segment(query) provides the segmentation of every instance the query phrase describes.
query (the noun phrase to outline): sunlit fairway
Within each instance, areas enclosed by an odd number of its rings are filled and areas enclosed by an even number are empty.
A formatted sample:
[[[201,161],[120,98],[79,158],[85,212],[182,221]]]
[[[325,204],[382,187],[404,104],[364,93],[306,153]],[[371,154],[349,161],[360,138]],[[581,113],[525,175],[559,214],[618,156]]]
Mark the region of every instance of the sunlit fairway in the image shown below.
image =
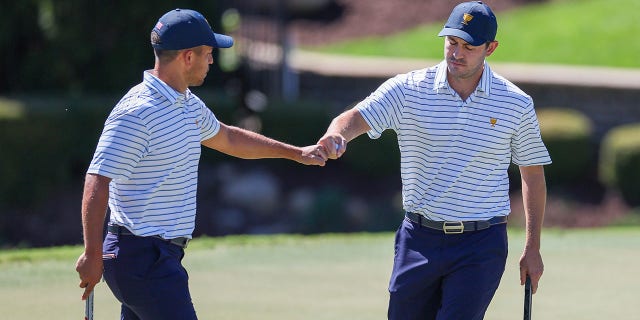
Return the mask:
[[[200,319],[279,319],[382,319],[386,317],[387,285],[393,254],[393,233],[302,236],[250,236],[198,239],[188,248],[185,263],[191,278],[192,294]],[[578,230],[546,230],[543,240],[543,251],[546,269],[538,294],[534,295],[533,319],[587,320],[592,319],[631,319],[636,315],[632,307],[638,298],[637,291],[640,281],[636,275],[640,259],[640,227]],[[81,292],[73,265],[81,247],[67,247],[35,250],[0,251],[0,307],[3,319],[78,319],[82,317],[84,304],[79,300]],[[518,260],[524,240],[522,230],[510,230],[510,252],[507,269],[498,292],[485,319],[516,319],[522,316],[523,293],[518,278]],[[115,319],[120,307],[103,282],[97,288],[95,307],[96,319]]]
[[[634,41],[632,36],[640,34],[640,24],[637,19],[640,8],[640,0],[554,0],[523,6],[512,10],[496,13],[499,26],[497,39],[500,43],[498,50],[490,57],[490,61],[603,66],[640,68],[640,41]],[[336,54],[433,59],[441,59],[443,55],[443,40],[437,36],[446,18],[440,22],[422,26],[390,36],[359,39],[321,47],[304,49]]]

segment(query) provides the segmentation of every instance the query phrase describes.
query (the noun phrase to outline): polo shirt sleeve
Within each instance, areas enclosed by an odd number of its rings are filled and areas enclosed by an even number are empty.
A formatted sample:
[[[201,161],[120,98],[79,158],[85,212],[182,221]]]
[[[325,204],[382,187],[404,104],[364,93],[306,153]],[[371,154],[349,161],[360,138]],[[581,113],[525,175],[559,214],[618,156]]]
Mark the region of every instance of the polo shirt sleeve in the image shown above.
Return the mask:
[[[212,137],[216,135],[219,131],[220,127],[220,123],[211,110],[202,102],[200,102],[200,119],[199,123],[200,131],[200,141],[203,141]]]
[[[552,163],[547,149],[544,144],[541,137],[539,125],[535,111],[532,103],[529,103],[525,109],[516,132],[511,141],[512,159],[513,163],[519,166],[544,165]]]
[[[130,177],[135,167],[148,151],[150,134],[146,126],[137,114],[130,112],[125,112],[118,114],[112,113],[107,120],[88,170],[88,173],[99,174],[115,180],[126,179]]]
[[[359,103],[356,107],[371,129],[367,133],[371,139],[378,139],[386,129],[398,130],[405,98],[403,87],[403,75],[399,75],[386,81],[375,91],[365,99]]]

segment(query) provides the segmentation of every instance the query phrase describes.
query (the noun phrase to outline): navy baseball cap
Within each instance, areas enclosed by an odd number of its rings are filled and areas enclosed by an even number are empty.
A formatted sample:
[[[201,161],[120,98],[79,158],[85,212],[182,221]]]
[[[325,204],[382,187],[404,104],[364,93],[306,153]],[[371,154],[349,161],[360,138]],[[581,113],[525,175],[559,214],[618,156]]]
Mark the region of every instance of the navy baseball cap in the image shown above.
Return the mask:
[[[203,45],[219,48],[230,48],[233,44],[233,38],[229,36],[220,34],[214,33],[208,22],[202,14],[196,11],[188,9],[175,9],[163,15],[158,21],[152,31],[151,41],[153,48],[165,50],[178,50],[196,47]]]
[[[494,41],[497,33],[497,23],[496,18],[489,6],[480,1],[472,1],[458,4],[453,10],[444,27],[437,36],[454,36],[462,39],[473,46],[478,46],[490,41]]]

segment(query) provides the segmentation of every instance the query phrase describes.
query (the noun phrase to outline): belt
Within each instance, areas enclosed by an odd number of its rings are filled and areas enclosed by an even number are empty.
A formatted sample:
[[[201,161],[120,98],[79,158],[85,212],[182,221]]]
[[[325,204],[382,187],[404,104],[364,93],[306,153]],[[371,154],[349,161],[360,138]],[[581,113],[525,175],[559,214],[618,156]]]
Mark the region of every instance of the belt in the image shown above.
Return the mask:
[[[154,235],[150,237],[152,237],[160,239],[171,244],[176,245],[182,248],[186,248],[190,239],[185,237],[181,237],[170,239],[165,239],[158,235]],[[108,225],[107,230],[109,233],[117,235],[137,236],[130,231],[125,227],[117,225]]]
[[[494,217],[488,220],[474,221],[436,221],[430,220],[419,214],[412,212],[406,212],[406,218],[413,222],[425,227],[442,231],[446,234],[459,234],[465,232],[483,230],[497,224],[502,224],[507,222],[507,216],[500,216]]]

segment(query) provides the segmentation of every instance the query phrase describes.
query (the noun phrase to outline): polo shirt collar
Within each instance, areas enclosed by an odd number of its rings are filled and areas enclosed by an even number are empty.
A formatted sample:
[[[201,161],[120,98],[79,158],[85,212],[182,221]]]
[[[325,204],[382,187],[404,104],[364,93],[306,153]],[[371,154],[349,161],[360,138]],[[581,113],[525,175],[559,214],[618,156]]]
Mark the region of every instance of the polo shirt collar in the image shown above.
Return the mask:
[[[444,60],[436,66],[436,72],[434,80],[434,90],[439,93],[443,93],[445,92],[454,95],[455,93],[448,83],[447,78],[447,65],[446,60]],[[485,60],[484,65],[484,69],[481,78],[475,91],[476,94],[480,96],[484,96],[488,97],[490,95],[491,83],[491,75],[492,73],[488,63]]]
[[[148,70],[143,72],[143,82],[149,87],[155,90],[166,98],[171,104],[175,104],[178,99],[182,98],[187,101],[190,98],[191,92],[188,87],[184,94],[177,91],[160,79],[150,72],[152,70]]]

